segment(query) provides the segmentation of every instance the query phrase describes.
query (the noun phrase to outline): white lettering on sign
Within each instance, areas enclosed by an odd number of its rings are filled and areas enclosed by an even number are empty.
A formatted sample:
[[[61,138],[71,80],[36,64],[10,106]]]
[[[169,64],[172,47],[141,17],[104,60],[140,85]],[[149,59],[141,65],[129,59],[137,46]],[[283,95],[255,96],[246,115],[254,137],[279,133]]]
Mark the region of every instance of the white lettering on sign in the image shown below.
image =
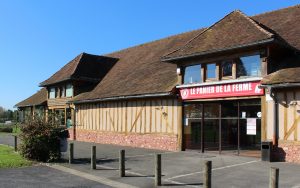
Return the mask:
[[[206,86],[194,87],[187,89],[180,89],[180,92],[182,99],[188,99],[207,98],[225,97],[232,96],[244,96],[259,95],[263,95],[265,91],[259,88],[260,82],[247,82],[245,83],[234,83],[230,84],[218,85]]]

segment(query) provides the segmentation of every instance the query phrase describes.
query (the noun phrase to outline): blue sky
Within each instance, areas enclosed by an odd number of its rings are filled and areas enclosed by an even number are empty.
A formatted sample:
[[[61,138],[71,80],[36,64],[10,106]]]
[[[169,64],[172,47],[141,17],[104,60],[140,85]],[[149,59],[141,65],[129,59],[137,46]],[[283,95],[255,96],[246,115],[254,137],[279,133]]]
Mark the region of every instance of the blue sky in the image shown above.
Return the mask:
[[[18,102],[30,96],[40,89],[38,84],[49,77],[81,52],[96,54],[103,54],[175,34],[209,26],[237,8],[248,15],[253,15],[294,5],[299,4],[299,0],[208,0],[192,0],[188,1],[162,0],[108,0],[35,0],[20,1],[8,0],[0,0],[0,82],[1,86],[0,99],[0,105],[10,110]]]

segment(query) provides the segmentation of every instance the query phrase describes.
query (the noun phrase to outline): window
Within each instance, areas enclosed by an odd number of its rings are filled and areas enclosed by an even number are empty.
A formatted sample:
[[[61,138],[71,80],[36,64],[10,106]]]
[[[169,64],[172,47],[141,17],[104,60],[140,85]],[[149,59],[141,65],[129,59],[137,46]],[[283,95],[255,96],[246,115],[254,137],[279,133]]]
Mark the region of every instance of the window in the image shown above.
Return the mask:
[[[54,97],[59,98],[60,97],[60,93],[59,88],[56,87],[55,89],[56,93],[56,96]]]
[[[61,97],[65,97],[66,93],[65,86],[62,86],[60,89],[60,95]]]
[[[224,77],[232,76],[232,61],[224,61],[221,63],[222,77]]]
[[[206,79],[215,79],[216,77],[216,64],[207,64],[206,71]]]
[[[67,84],[66,87],[66,97],[72,97],[73,95],[73,88],[72,84]]]
[[[53,87],[54,88],[50,88],[49,93],[49,98],[51,99],[55,98],[55,88]]]
[[[193,65],[195,66],[190,66],[185,68],[184,80],[184,84],[200,83],[201,81],[201,65]]]
[[[254,55],[252,56],[248,56],[242,57],[238,59],[236,59],[237,67],[237,77],[252,77],[261,76],[261,69],[260,56],[258,55]]]

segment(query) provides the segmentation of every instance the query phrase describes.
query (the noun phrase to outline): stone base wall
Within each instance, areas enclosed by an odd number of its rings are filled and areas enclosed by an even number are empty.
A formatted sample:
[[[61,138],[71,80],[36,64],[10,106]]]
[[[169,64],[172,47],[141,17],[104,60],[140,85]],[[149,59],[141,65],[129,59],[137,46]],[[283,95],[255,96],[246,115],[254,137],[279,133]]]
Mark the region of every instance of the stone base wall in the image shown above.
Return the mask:
[[[178,146],[177,135],[157,134],[138,134],[130,133],[130,134],[111,132],[103,132],[86,130],[78,129],[80,130],[76,130],[76,140],[78,141],[93,142],[105,144],[112,144],[126,146],[145,148],[152,149],[156,149],[170,151],[176,151],[178,150]],[[73,129],[69,129],[70,136],[70,140],[73,140],[74,138]]]
[[[276,148],[274,153],[275,161],[277,158],[277,161],[283,161],[296,163],[300,163],[300,143],[298,142],[291,142],[285,141],[287,142],[279,142],[278,148]]]

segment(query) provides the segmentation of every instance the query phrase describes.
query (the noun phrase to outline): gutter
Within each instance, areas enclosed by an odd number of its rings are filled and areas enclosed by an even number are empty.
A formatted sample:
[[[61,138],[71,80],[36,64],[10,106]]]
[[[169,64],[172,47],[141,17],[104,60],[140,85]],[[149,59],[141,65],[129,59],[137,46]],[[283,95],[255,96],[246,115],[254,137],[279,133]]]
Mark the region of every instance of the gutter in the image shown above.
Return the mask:
[[[254,47],[252,46],[267,44],[275,41],[275,38],[271,38],[260,41],[243,45],[239,45],[232,47],[225,48],[213,50],[202,52],[195,53],[183,56],[180,56],[168,58],[162,58],[161,61],[164,62],[170,61],[179,60],[187,58],[191,58],[199,56],[208,55],[219,52],[223,52],[231,50],[240,49],[238,48]]]
[[[173,96],[173,93],[171,92],[167,92],[163,93],[158,93],[148,94],[136,95],[124,96],[112,97],[104,98],[94,99],[90,99],[75,101],[71,101],[67,103],[81,104],[84,103],[89,103],[105,101],[119,100],[134,99],[147,98],[160,97]]]
[[[68,77],[56,82],[51,83],[47,84],[43,84],[41,83],[40,82],[39,87],[45,87],[54,85],[64,82],[71,80],[76,81],[76,80],[81,81],[87,81],[94,82],[96,83],[100,81],[102,79],[96,79],[85,77],[74,77],[70,76],[72,77]]]
[[[280,83],[278,84],[261,84],[261,86],[259,87],[264,88],[283,88],[296,87],[300,87],[300,83]]]

